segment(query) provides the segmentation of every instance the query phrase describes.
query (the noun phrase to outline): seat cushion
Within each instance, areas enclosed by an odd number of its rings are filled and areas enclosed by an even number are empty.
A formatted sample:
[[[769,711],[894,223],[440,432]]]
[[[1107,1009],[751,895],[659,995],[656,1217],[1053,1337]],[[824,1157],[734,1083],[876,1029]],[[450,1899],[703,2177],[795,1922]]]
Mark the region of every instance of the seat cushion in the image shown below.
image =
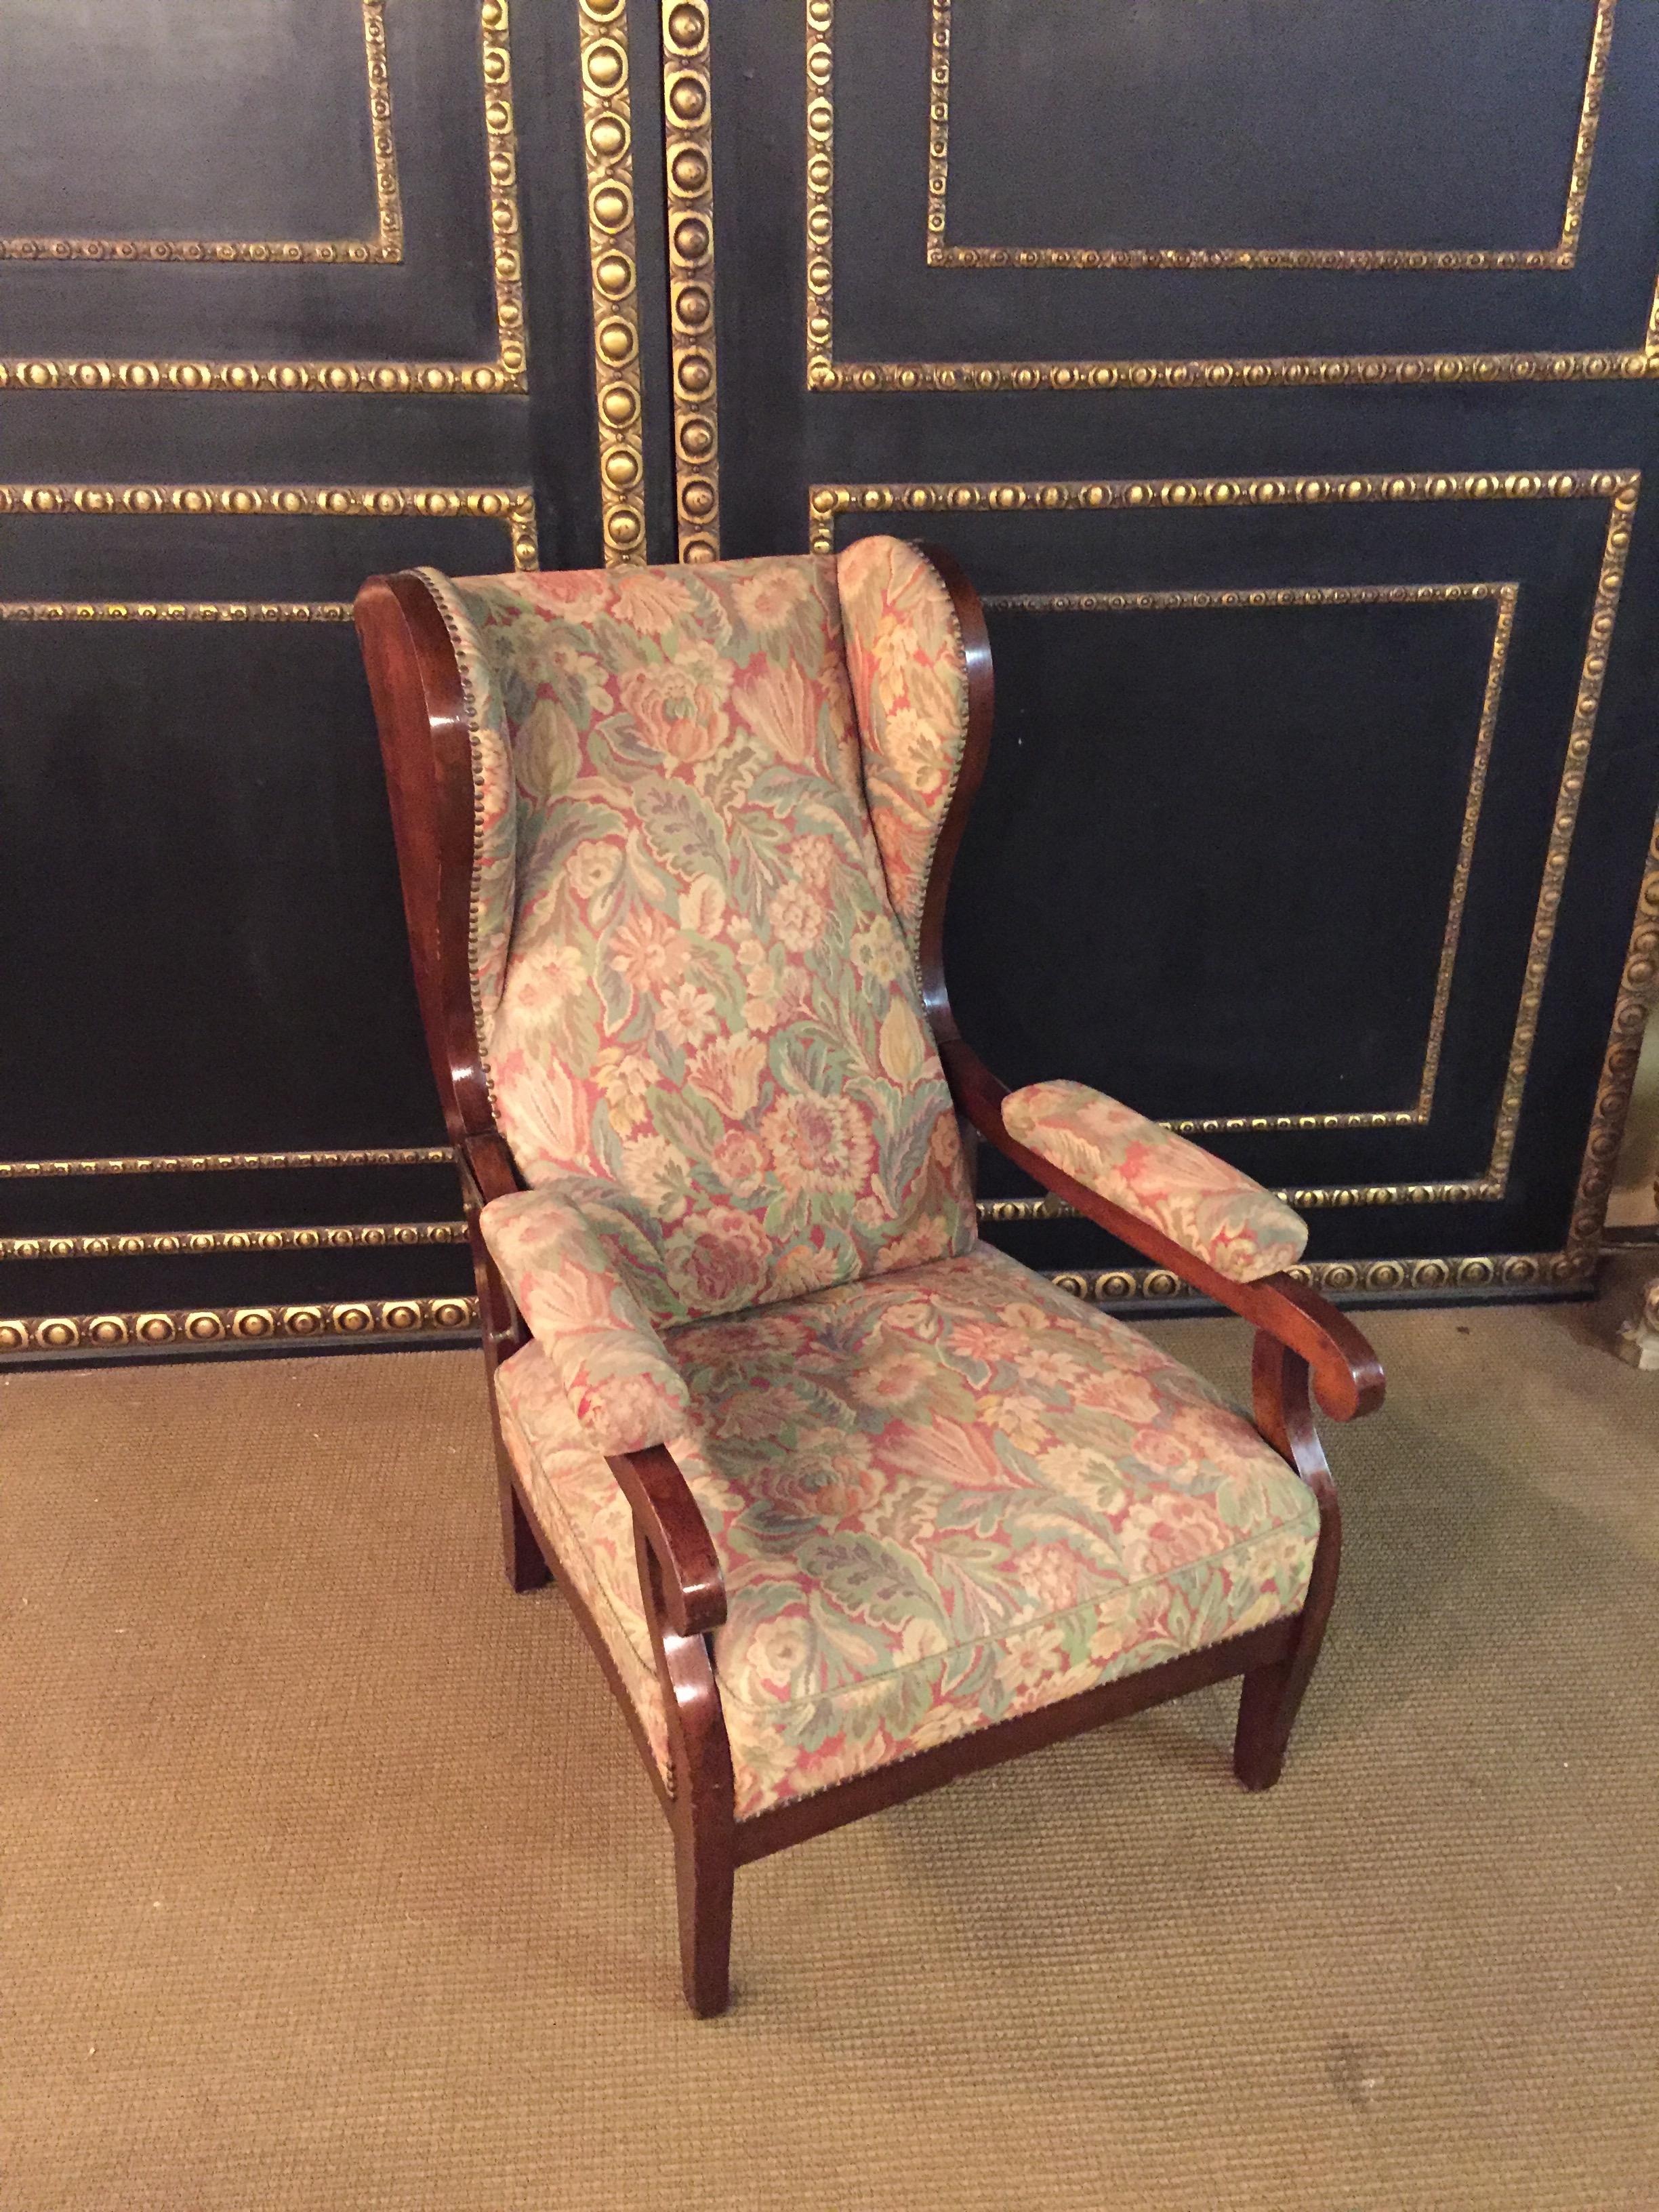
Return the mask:
[[[1263,1624],[1301,1607],[1317,1535],[1316,1502],[1298,1478],[1210,1387],[1139,1335],[982,1246],[969,1255],[672,1332],[667,1345],[690,1389],[698,1440],[682,1462],[723,1560],[729,1615],[713,1645],[743,1815]],[[632,1559],[630,1516],[616,1487],[561,1462],[541,1472],[578,1546],[606,1567],[605,1599],[635,1656],[640,1696],[657,1696]],[[526,1451],[541,1460],[540,1407],[548,1401],[557,1461],[568,1408],[539,1384],[544,1355],[531,1346],[500,1371]]]

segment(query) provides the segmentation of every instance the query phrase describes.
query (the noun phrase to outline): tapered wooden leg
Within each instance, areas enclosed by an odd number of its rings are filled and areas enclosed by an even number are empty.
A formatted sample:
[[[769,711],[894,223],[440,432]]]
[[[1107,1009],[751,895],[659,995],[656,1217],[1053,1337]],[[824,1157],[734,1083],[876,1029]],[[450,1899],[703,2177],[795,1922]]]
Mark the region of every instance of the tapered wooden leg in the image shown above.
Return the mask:
[[[504,1566],[509,1587],[520,1595],[544,1586],[552,1580],[551,1571],[541,1550],[517,1492],[509,1465],[502,1451],[498,1468]]]
[[[1233,1763],[1236,1778],[1249,1790],[1261,1790],[1271,1787],[1279,1778],[1291,1729],[1311,1668],[1304,1669],[1296,1680],[1297,1655],[1294,1651],[1285,1659],[1244,1674],[1234,1745]]]
[[[1232,1759],[1237,1778],[1248,1790],[1266,1790],[1279,1778],[1292,1727],[1319,1653],[1335,1592],[1340,1553],[1340,1518],[1335,1493],[1313,1420],[1308,1365],[1304,1359],[1263,1332],[1257,1333],[1253,1359],[1253,1396],[1258,1429],[1310,1488],[1318,1504],[1319,1531],[1295,1644],[1282,1659],[1244,1674]]]
[[[688,2007],[700,2019],[725,2012],[730,2001],[730,1960],[735,1868],[729,1835],[698,1838],[689,1821],[675,1829],[678,1924],[683,1986]]]

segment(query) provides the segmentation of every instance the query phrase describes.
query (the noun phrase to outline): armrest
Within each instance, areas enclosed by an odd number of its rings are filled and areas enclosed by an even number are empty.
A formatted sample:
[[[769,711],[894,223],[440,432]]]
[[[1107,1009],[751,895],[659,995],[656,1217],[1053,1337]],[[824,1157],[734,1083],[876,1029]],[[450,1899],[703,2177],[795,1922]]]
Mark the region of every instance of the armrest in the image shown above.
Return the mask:
[[[541,1343],[593,1449],[608,1456],[644,1453],[687,1432],[690,1395],[659,1335],[621,1275],[600,1237],[568,1194],[545,1187],[495,1197],[478,1217],[485,1243],[529,1328]]]
[[[1346,1419],[1374,1411],[1382,1402],[1384,1381],[1380,1362],[1359,1329],[1310,1287],[1278,1273],[1244,1281],[1231,1278],[1135,1211],[1094,1189],[1019,1140],[1004,1122],[1004,1105],[1012,1095],[963,1040],[948,1030],[939,1039],[939,1049],[956,1103],[975,1128],[1022,1170],[1106,1231],[1245,1318],[1309,1362],[1321,1405],[1334,1419]]]
[[[1297,1261],[1307,1244],[1308,1225],[1275,1194],[1182,1136],[1142,1116],[1122,1103],[1077,1082],[1054,1081],[1030,1085],[1001,1101],[1004,1127],[1017,1141],[1088,1188],[1146,1221],[1227,1279],[1245,1284],[1279,1272]]]

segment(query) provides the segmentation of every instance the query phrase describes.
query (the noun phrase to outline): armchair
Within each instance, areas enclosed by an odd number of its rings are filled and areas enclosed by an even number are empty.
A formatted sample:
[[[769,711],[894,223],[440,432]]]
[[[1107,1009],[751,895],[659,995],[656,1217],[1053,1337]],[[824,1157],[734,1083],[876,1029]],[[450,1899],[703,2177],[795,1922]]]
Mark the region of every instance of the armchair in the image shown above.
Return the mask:
[[[991,660],[977,599],[950,556],[877,537],[832,556],[451,581],[428,570],[370,580],[356,610],[381,733],[416,981],[438,1088],[459,1171],[478,1290],[509,1581],[523,1590],[556,1574],[630,1725],[674,1836],[684,1989],[700,2015],[725,2008],[736,1868],[950,1779],[1223,1678],[1243,1678],[1233,1765],[1247,1788],[1275,1781],[1335,1591],[1340,1520],[1312,1407],[1346,1420],[1381,1402],[1382,1374],[1358,1329],[1289,1273],[1306,1231],[1273,1194],[1119,1103],[1064,1080],[1008,1092],[961,1036],[941,954],[949,879],[991,740]],[[1147,1340],[979,1242],[960,1122],[1082,1212],[1255,1324],[1254,1425]]]

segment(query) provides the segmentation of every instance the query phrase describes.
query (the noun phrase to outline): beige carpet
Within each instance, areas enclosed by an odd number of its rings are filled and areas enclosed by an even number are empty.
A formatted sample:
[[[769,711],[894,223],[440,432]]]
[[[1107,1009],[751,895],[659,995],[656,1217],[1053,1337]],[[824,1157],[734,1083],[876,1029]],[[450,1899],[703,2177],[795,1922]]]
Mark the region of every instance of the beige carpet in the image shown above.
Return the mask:
[[[501,1580],[477,1364],[459,1352],[15,1375],[1,1386],[0,1598],[0,2202],[9,2212],[394,2212],[722,2206],[738,2212],[1145,2208],[1168,2212],[1659,2207],[1659,1388],[1601,1348],[1628,1291],[1594,1309],[1518,1308],[1371,1317],[1392,1380],[1386,1413],[1331,1441],[1348,1516],[1345,1585],[1284,1784],[1252,1799],[1227,1776],[1228,1698],[1219,1692],[1000,1771],[769,1862],[739,1877],[734,2012],[700,2027],[678,1996],[666,1832],[597,1670],[551,1590],[514,1601]],[[1235,1387],[1243,1325],[1169,1322],[1155,1333]]]

